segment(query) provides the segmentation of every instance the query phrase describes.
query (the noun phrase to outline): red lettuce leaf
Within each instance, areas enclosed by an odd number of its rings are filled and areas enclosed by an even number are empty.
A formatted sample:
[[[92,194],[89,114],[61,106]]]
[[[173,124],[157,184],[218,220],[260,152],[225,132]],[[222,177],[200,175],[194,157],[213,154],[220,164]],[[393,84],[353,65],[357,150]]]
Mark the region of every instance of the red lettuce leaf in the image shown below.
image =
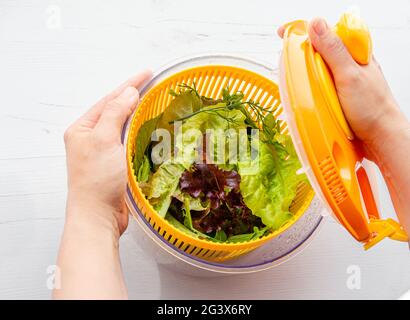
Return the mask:
[[[180,178],[180,185],[181,191],[185,192],[195,198],[201,197],[201,200],[205,201],[209,200],[212,209],[216,209],[220,206],[221,202],[225,200],[226,195],[226,191],[230,191],[239,192],[240,176],[235,170],[227,171],[219,169],[216,165],[210,164],[194,164],[192,171],[185,171]]]
[[[208,234],[212,234],[218,231],[223,230],[228,236],[253,232],[253,227],[265,227],[258,216],[253,215],[251,211],[245,204],[239,190],[240,180],[240,176],[235,170],[227,171],[223,170],[212,164],[195,164],[190,171],[185,171],[180,178],[180,185],[181,191],[186,193],[195,198],[200,198],[202,202],[209,203],[209,209],[202,211],[191,211],[193,227],[199,231]],[[174,216],[180,220],[181,216]]]

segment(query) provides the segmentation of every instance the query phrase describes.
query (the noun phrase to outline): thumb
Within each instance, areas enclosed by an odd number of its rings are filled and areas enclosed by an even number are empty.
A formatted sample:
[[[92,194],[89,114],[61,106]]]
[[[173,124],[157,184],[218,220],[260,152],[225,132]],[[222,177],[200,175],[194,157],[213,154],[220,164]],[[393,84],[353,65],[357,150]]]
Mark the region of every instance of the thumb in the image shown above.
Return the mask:
[[[131,86],[124,89],[120,95],[107,103],[95,128],[95,132],[102,141],[109,142],[119,142],[121,138],[122,127],[135,108],[139,99],[139,91],[134,87]]]
[[[336,75],[340,72],[345,71],[347,67],[353,66],[357,65],[342,41],[329,27],[325,20],[320,18],[314,18],[309,25],[309,37],[314,47],[320,54],[331,69],[333,74]]]

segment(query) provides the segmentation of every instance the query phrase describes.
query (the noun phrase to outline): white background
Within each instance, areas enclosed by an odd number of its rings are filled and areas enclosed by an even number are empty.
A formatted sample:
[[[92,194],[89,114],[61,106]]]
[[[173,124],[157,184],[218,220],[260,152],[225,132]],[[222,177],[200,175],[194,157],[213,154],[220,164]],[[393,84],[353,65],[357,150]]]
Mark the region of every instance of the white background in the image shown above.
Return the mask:
[[[403,110],[410,116],[410,1],[318,1],[206,0],[202,1],[130,0],[126,1],[44,0],[19,1],[13,0],[0,0],[0,256],[0,298],[48,299],[51,292],[46,288],[47,266],[54,264],[63,225],[66,190],[65,158],[62,136],[65,128],[99,98],[138,70],[149,68],[156,69],[176,58],[206,52],[227,52],[275,63],[282,44],[275,34],[276,27],[286,21],[299,18],[308,19],[320,14],[334,24],[339,15],[352,4],[359,5],[373,35],[375,53]],[[257,274],[209,279],[187,277],[158,268],[155,262],[143,254],[126,233],[122,239],[121,250],[124,271],[131,298],[259,298],[263,299],[282,298],[363,298],[397,298],[410,288],[410,258],[408,245],[387,240],[366,253],[334,221],[327,221],[319,234],[308,248],[294,259],[274,269]],[[349,290],[346,285],[349,265],[359,265],[362,278],[360,290]],[[382,210],[388,214],[393,212],[386,189],[381,188]],[[53,18],[60,13],[60,21]]]

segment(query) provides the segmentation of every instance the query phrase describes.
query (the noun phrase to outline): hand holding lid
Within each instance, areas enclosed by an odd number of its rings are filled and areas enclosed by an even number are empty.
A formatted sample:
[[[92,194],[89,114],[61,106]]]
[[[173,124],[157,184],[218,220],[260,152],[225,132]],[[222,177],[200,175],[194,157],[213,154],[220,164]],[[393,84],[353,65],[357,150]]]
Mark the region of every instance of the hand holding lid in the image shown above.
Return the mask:
[[[408,237],[400,225],[391,219],[381,220],[370,183],[363,164],[363,151],[360,142],[356,140],[344,116],[330,71],[322,58],[309,41],[307,34],[307,23],[303,21],[295,21],[285,26],[280,85],[282,102],[288,118],[288,124],[300,159],[305,168],[309,168],[307,174],[313,187],[336,218],[350,233],[355,239],[363,243],[367,249],[386,237],[401,241],[407,241]],[[344,14],[333,30],[338,34],[356,62],[360,64],[369,64],[372,54],[372,44],[369,32],[365,24],[356,15]]]

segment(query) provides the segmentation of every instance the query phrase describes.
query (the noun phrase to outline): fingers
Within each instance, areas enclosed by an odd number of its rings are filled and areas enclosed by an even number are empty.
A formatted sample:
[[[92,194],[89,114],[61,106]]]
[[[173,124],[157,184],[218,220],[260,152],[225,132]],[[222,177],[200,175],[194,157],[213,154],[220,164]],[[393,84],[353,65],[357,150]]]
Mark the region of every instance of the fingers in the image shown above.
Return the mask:
[[[372,59],[370,63],[371,63],[373,62],[381,72],[383,72],[381,66],[378,61],[375,57],[376,56],[372,55]]]
[[[310,40],[315,48],[320,54],[326,62],[334,74],[344,71],[348,67],[357,65],[339,37],[331,30],[324,19],[316,18],[309,23],[308,31]],[[285,26],[283,25],[278,28],[277,32],[280,37],[283,38],[285,30]]]
[[[124,123],[134,110],[139,100],[139,92],[135,87],[129,86],[120,94],[114,99],[107,103],[94,129],[95,134],[98,138],[99,141],[110,143],[116,143],[121,141],[121,134]]]
[[[132,77],[126,81],[122,84],[116,89],[100,100],[79,119],[78,119],[74,125],[78,125],[78,124],[91,129],[95,127],[107,103],[112,100],[116,98],[128,87],[133,87],[139,89],[148,81],[152,78],[152,73],[150,70],[146,70]]]
[[[107,102],[111,100],[116,98],[118,95],[124,91],[124,89],[130,86],[135,88],[141,91],[141,87],[152,78],[152,73],[150,70],[146,70],[132,77],[119,86],[119,87],[102,99],[99,101]]]
[[[285,27],[286,26],[282,25],[277,29],[277,33],[280,38],[283,38],[285,30]]]
[[[340,72],[345,72],[350,66],[357,66],[356,62],[355,62],[340,38],[330,29],[325,20],[318,18],[314,18],[309,24],[308,31],[310,40],[315,48],[320,54],[326,62],[335,76]]]

